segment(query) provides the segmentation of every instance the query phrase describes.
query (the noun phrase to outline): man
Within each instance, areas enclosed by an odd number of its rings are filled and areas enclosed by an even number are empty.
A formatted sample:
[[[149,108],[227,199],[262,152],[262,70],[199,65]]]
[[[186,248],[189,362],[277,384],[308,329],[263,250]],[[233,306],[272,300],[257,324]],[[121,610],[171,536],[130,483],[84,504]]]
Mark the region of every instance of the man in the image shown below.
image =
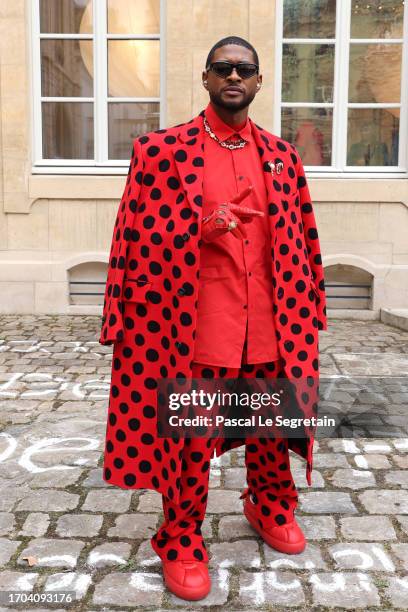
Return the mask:
[[[257,53],[250,43],[239,37],[227,37],[212,46],[202,78],[211,99],[206,108],[186,123],[135,138],[127,181],[117,215],[110,254],[100,343],[114,345],[104,470],[105,482],[124,488],[150,488],[162,493],[164,522],[150,542],[162,561],[165,583],[177,596],[191,600],[204,598],[210,589],[206,549],[201,530],[206,508],[210,459],[215,450],[217,456],[244,443],[248,486],[243,492],[245,515],[264,541],[287,554],[303,551],[306,541],[294,517],[298,494],[290,472],[288,447],[305,459],[307,480],[311,483],[313,437],[243,439],[162,437],[157,434],[157,380],[163,378],[263,378],[318,379],[318,329],[327,329],[323,270],[313,210],[302,164],[294,146],[256,125],[248,116],[248,108],[262,84]]]

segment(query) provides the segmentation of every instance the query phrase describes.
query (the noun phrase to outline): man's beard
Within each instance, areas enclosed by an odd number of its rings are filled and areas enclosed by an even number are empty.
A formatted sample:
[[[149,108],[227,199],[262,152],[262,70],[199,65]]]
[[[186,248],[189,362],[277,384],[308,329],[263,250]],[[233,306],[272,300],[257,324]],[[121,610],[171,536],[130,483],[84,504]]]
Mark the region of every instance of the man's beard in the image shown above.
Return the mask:
[[[216,94],[209,92],[210,100],[215,104],[221,107],[230,111],[239,111],[249,106],[255,96],[255,92],[252,94],[243,94],[243,95],[239,102],[234,99],[228,100],[223,99],[220,94]]]

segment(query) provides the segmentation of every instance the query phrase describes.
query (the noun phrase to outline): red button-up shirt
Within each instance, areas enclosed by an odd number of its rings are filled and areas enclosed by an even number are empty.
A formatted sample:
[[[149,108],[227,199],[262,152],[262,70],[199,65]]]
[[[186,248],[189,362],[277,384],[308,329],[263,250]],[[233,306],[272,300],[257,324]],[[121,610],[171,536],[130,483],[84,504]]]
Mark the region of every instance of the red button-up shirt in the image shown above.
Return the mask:
[[[242,205],[265,212],[264,217],[255,217],[244,225],[247,235],[246,239],[238,239],[228,232],[209,243],[202,243],[194,360],[200,363],[240,368],[241,363],[261,363],[278,359],[279,355],[273,316],[273,294],[270,247],[270,231],[268,222],[267,195],[260,158],[248,118],[242,125],[234,128],[223,122],[210,102],[204,111],[210,127],[221,141],[232,137],[237,133],[249,142],[242,148],[231,150],[223,147],[206,133],[204,142],[203,217],[209,214],[216,205],[229,200],[251,183],[253,187],[251,194],[242,201]]]

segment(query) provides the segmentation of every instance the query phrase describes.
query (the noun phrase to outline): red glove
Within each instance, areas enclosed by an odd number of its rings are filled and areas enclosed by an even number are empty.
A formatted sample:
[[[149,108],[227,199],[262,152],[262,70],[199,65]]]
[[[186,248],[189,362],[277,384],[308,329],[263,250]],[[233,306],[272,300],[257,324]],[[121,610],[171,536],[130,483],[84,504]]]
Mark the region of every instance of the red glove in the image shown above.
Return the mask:
[[[230,231],[236,238],[241,239],[246,237],[246,231],[242,224],[248,223],[252,220],[254,216],[264,216],[264,212],[236,205],[250,194],[252,190],[252,186],[247,187],[229,201],[218,205],[208,216],[203,219],[202,224],[201,237],[203,241],[207,243]]]

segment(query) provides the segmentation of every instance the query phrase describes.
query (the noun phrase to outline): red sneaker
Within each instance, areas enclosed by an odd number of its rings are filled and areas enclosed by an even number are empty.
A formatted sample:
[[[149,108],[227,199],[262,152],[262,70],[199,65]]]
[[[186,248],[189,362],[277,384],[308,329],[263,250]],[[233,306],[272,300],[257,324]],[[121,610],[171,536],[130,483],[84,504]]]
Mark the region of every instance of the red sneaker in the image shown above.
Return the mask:
[[[256,506],[252,501],[247,487],[244,491],[240,498],[244,498],[244,514],[251,525],[269,546],[281,552],[289,554],[296,554],[300,553],[305,549],[306,543],[305,537],[295,518],[290,522],[280,526],[279,525],[263,526],[263,521],[259,519],[256,510]]]
[[[211,586],[211,581],[208,570],[208,563],[203,561],[193,560],[186,560],[174,561],[162,560],[164,581],[169,590],[182,599],[191,600],[198,600],[203,598],[210,592]]]

